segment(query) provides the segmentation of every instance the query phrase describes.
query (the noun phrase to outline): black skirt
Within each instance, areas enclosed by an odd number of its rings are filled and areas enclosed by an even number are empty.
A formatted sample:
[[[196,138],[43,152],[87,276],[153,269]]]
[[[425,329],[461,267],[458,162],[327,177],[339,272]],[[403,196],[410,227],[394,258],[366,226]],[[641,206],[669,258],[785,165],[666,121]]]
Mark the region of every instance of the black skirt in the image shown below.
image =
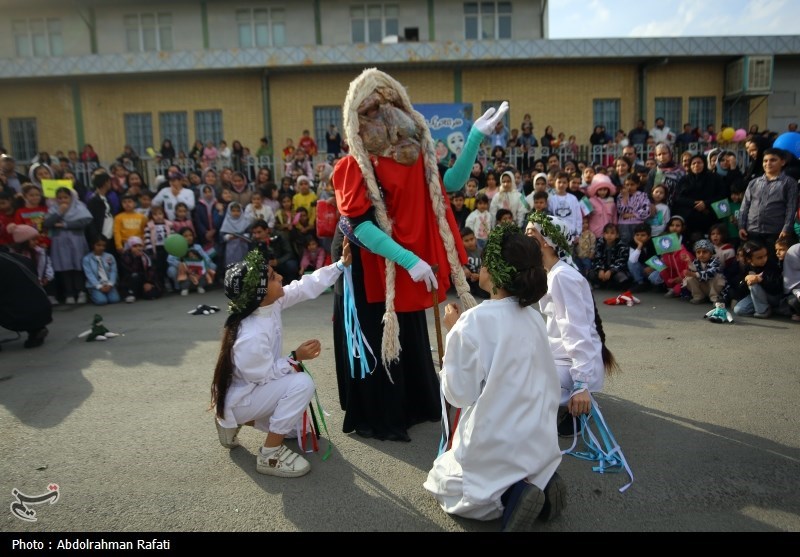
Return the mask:
[[[363,269],[359,248],[351,243],[353,259],[351,267],[353,279],[356,311],[361,328],[375,356],[366,354],[367,365],[373,371],[362,379],[359,359],[354,357],[353,366],[355,371],[351,371],[344,322],[343,276],[338,280],[334,292],[334,349],[340,404],[345,413],[342,432],[349,433],[354,431],[363,436],[381,439],[409,441],[408,427],[428,421],[436,422],[441,420],[440,386],[433,362],[425,310],[397,313],[400,335],[401,357],[390,365],[391,382],[380,359],[385,303],[367,303],[363,280]],[[332,247],[332,259],[337,260],[341,253],[341,233],[337,228]]]

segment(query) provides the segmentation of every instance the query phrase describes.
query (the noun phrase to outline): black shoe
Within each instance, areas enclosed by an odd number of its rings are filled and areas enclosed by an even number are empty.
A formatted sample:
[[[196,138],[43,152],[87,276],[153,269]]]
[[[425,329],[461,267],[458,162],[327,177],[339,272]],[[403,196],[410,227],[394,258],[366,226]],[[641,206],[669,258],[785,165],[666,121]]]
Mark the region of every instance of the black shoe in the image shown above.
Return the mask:
[[[577,435],[581,434],[582,430],[582,424],[581,417],[576,417],[573,423],[573,416],[567,412],[565,412],[558,422],[557,427],[559,437],[573,437],[576,433],[575,425],[577,425]]]
[[[552,520],[558,517],[566,506],[567,502],[566,497],[566,486],[564,482],[558,474],[554,473],[544,490],[545,500],[542,510],[537,519],[544,522]]]
[[[374,438],[375,434],[373,429],[366,426],[361,427],[357,427],[354,432],[359,436],[363,438]]]
[[[510,495],[502,519],[502,532],[528,532],[533,531],[536,519],[541,515],[546,499],[544,492],[536,486],[521,480],[512,486]]]
[[[42,345],[49,332],[47,328],[43,328],[39,330],[34,332],[29,332],[27,340],[23,343],[25,348],[33,348],[38,347]]]

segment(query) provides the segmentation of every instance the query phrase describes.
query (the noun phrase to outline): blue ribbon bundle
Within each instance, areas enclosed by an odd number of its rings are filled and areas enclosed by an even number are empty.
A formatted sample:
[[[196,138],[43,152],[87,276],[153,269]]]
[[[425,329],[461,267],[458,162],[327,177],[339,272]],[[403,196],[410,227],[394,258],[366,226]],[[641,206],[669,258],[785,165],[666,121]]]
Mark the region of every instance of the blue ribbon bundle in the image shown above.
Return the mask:
[[[628,473],[631,481],[619,489],[620,493],[625,491],[633,484],[633,474],[619,445],[607,425],[593,396],[590,415],[581,415],[581,438],[586,450],[582,451],[576,451],[578,435],[574,436],[572,446],[568,449],[561,452],[581,459],[598,463],[591,470],[601,473],[615,473],[624,470]],[[593,432],[590,426],[593,417],[598,435]]]

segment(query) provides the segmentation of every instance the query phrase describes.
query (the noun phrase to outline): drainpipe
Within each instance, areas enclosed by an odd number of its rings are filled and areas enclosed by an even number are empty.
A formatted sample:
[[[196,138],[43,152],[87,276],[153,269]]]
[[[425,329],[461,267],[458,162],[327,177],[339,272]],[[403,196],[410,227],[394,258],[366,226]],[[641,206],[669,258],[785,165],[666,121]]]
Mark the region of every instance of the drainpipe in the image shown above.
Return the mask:
[[[664,58],[658,61],[652,61],[641,63],[638,67],[639,97],[639,119],[643,120],[647,122],[646,114],[647,112],[647,77],[648,69],[650,68],[663,66],[669,63],[669,58]]]

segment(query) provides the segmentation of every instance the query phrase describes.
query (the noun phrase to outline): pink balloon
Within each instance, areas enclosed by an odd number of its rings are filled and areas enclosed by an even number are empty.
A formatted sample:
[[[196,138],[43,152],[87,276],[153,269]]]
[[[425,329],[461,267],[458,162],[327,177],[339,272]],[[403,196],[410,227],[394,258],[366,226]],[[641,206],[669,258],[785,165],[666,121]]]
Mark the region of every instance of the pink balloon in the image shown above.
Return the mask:
[[[737,129],[734,134],[733,139],[733,141],[738,142],[743,140],[746,138],[747,134],[746,130],[742,129]]]

